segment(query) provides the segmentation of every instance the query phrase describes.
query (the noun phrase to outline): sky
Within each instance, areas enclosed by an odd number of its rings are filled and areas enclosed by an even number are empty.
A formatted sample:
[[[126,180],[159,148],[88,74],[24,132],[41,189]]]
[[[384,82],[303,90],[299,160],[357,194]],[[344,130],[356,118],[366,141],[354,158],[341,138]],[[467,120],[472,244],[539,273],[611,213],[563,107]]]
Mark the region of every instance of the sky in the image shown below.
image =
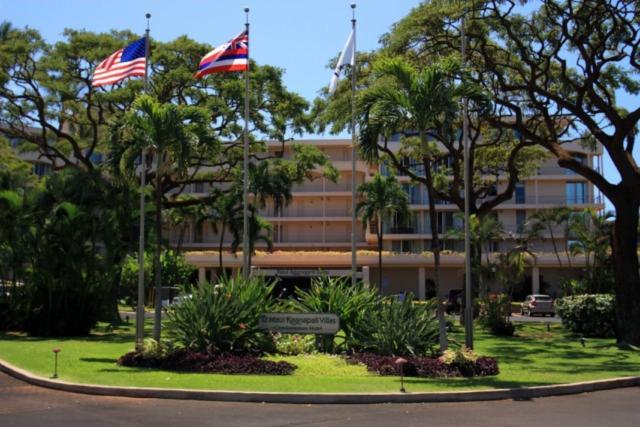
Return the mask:
[[[0,0],[0,20],[8,20],[16,27],[28,26],[40,31],[48,42],[61,40],[64,28],[83,29],[98,32],[128,29],[142,33],[146,27],[145,13],[151,13],[151,37],[161,41],[170,41],[183,34],[200,42],[205,42],[215,46],[225,42],[243,30],[245,20],[244,7],[250,7],[249,20],[251,25],[250,56],[259,63],[276,66],[285,70],[284,83],[291,90],[298,93],[311,102],[322,87],[328,85],[332,72],[327,66],[329,60],[339,54],[351,29],[351,1],[341,0],[102,0]],[[377,48],[379,38],[414,7],[419,4],[420,0],[362,0],[356,2],[357,36],[357,49],[367,51]],[[620,179],[609,157],[604,156],[605,177],[615,183]],[[628,109],[639,104],[638,97],[627,97],[619,99]],[[635,158],[640,158],[640,147],[636,147]]]

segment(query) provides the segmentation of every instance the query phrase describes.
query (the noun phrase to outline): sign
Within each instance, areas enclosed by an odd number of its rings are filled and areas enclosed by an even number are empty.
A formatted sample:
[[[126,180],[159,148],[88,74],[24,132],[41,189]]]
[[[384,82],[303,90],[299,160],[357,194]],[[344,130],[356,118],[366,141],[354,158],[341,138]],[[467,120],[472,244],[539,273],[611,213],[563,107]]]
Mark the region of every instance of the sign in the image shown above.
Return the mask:
[[[339,319],[337,315],[329,313],[267,313],[260,316],[258,328],[275,332],[284,333],[315,334],[335,334],[339,329]]]

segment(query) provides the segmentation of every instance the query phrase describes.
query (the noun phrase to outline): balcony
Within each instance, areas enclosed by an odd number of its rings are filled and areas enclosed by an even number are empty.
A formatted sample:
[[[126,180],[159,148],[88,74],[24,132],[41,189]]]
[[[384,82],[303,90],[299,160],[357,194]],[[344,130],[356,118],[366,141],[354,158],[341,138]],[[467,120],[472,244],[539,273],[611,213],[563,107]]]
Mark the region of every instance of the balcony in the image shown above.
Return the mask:
[[[392,234],[413,234],[416,230],[412,227],[403,226],[401,227],[392,227],[389,229],[389,233]]]
[[[500,205],[500,207],[506,207],[506,205],[515,205],[519,208],[525,207],[527,205],[532,205],[537,206],[541,205],[564,206],[587,205],[600,204],[604,203],[601,197],[592,195],[593,196],[579,194],[571,196],[562,195],[554,196],[538,195],[538,197],[531,194],[527,194],[526,197],[514,197]]]

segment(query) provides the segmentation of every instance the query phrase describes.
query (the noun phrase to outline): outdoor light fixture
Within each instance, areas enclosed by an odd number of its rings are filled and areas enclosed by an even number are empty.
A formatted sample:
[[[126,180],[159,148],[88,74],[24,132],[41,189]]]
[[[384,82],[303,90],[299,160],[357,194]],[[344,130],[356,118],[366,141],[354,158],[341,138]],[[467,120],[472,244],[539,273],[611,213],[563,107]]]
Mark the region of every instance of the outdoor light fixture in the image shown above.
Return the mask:
[[[401,383],[400,392],[402,393],[406,393],[406,391],[404,387],[403,379],[404,371],[404,366],[407,362],[407,360],[403,358],[399,357],[401,358],[396,359],[395,364],[399,366],[400,367],[401,379]]]
[[[62,350],[59,348],[55,348],[52,350],[54,354],[54,373],[52,377],[54,379],[58,378],[58,353]]]

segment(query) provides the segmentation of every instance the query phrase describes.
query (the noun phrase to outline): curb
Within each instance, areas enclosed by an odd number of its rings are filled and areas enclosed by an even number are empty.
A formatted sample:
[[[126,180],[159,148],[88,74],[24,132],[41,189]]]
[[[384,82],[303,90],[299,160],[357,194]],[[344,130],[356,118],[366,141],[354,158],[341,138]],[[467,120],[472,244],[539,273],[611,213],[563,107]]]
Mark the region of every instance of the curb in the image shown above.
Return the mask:
[[[527,387],[516,389],[499,389],[479,391],[399,393],[287,393],[265,392],[220,391],[181,389],[122,387],[72,383],[40,377],[0,360],[0,371],[18,379],[33,385],[62,391],[94,395],[124,397],[215,401],[305,404],[357,404],[402,403],[455,402],[485,401],[513,399],[517,400],[574,394],[628,387],[640,386],[640,376],[609,379],[557,385]]]

